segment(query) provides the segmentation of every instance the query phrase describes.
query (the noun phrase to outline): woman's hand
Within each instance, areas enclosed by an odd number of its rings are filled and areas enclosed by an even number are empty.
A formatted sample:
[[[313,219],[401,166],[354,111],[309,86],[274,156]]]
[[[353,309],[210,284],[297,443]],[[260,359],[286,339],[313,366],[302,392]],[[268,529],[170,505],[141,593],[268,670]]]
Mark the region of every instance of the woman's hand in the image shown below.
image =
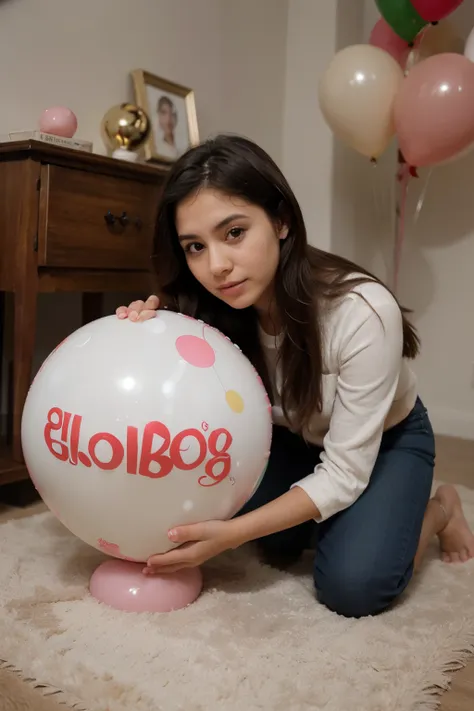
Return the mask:
[[[118,318],[123,319],[127,318],[132,321],[144,321],[156,317],[156,311],[159,307],[160,302],[158,297],[155,295],[150,295],[145,302],[141,300],[131,302],[128,307],[126,306],[121,306],[116,309],[116,314]]]
[[[182,526],[171,530],[168,535],[171,541],[182,545],[166,553],[151,556],[148,560],[143,572],[148,575],[173,573],[183,568],[196,567],[202,564],[209,559],[227,550],[238,547],[242,542],[239,537],[238,527],[236,523],[237,519],[226,521],[215,520],[197,524]]]

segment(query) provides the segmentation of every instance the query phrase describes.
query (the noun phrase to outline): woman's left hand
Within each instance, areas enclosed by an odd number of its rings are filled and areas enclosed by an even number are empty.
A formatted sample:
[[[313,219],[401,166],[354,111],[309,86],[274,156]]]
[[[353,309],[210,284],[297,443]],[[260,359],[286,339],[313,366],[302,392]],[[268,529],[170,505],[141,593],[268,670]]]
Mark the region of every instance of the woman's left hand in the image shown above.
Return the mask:
[[[229,549],[238,547],[240,543],[236,535],[235,520],[225,521],[212,520],[202,523],[182,526],[171,530],[168,535],[171,541],[181,545],[167,553],[154,555],[149,558],[143,572],[148,575],[173,573],[183,568],[192,567],[197,567],[209,559]]]

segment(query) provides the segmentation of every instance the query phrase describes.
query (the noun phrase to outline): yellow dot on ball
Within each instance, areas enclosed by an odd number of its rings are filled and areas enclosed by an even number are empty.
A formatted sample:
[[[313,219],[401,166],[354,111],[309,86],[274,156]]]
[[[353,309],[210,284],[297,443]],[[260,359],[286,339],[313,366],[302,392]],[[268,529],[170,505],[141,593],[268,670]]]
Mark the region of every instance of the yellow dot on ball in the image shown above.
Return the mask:
[[[244,402],[240,394],[233,390],[226,391],[226,401],[230,408],[235,412],[239,414],[243,412],[244,408]]]

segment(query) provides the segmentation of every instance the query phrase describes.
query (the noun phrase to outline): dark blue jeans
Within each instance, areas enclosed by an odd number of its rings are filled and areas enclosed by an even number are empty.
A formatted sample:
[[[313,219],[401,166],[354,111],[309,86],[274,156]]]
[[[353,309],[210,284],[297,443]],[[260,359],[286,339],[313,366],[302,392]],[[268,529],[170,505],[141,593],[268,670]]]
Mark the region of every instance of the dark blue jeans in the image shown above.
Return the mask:
[[[269,561],[280,559],[294,560],[315,541],[316,545],[313,573],[318,600],[331,610],[348,617],[360,617],[376,614],[387,608],[405,589],[413,574],[413,564],[433,479],[435,451],[433,431],[425,408],[419,398],[411,413],[399,424],[384,433],[379,453],[368,487],[353,505],[318,525],[312,521],[260,539],[258,544]],[[291,485],[311,472],[319,461],[321,449],[307,444],[302,438],[283,427],[275,426],[268,467],[258,489],[239,515],[259,507],[285,493]]]

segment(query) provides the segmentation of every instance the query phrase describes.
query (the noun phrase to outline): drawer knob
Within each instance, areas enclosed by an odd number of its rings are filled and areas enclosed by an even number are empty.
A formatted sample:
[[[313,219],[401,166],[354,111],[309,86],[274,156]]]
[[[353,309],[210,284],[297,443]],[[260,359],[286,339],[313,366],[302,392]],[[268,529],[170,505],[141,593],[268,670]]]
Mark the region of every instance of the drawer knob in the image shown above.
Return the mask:
[[[125,228],[128,224],[134,224],[139,230],[142,226],[142,222],[140,218],[130,218],[124,210],[121,216],[117,217],[109,210],[104,216],[105,222],[109,225],[114,225],[118,221]]]

